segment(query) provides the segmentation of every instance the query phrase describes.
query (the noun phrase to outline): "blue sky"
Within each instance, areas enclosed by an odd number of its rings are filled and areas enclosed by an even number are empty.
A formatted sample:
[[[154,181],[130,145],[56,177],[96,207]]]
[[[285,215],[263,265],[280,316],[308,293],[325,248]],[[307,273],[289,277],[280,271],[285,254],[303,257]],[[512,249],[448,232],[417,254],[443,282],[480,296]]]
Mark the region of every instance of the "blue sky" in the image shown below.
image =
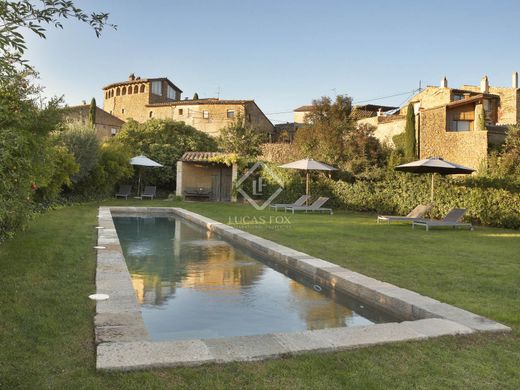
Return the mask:
[[[228,99],[254,99],[275,123],[292,120],[292,113],[270,114],[289,111],[324,95],[347,94],[360,101],[411,91],[418,87],[419,79],[424,85],[438,85],[440,79],[446,75],[450,86],[478,83],[483,74],[487,74],[492,85],[511,86],[511,72],[520,70],[519,30],[520,1],[411,1],[311,1],[269,0],[255,1],[241,0],[197,1],[155,0],[81,0],[77,3],[86,10],[110,12],[112,22],[118,25],[117,31],[106,30],[99,40],[86,24],[66,23],[63,31],[49,28],[47,41],[30,35],[27,57],[39,72],[48,96],[64,95],[67,104],[77,104],[94,96],[102,104],[102,86],[125,79],[132,72],[142,77],[168,77],[184,91],[183,97],[191,97],[195,91],[202,97],[215,97],[220,89],[220,97]],[[400,105],[408,96],[402,95],[373,102],[381,104]]]

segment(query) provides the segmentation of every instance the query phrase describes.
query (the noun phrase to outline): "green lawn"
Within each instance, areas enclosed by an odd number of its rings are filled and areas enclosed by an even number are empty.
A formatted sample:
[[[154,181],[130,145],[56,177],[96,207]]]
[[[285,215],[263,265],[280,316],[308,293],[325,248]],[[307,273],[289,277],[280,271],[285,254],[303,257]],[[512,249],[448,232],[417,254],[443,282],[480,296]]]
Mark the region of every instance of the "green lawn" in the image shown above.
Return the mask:
[[[250,225],[245,230],[366,274],[478,313],[513,327],[513,334],[446,337],[429,341],[401,343],[332,354],[310,354],[280,360],[122,373],[96,373],[95,368],[95,348],[93,342],[94,305],[86,296],[95,290],[95,253],[91,246],[95,244],[97,203],[53,210],[36,218],[25,232],[18,233],[14,239],[0,244],[0,260],[3,270],[0,280],[0,388],[54,388],[129,389],[170,388],[178,389],[283,388],[333,389],[338,388],[369,389],[412,389],[449,388],[520,389],[520,231],[480,228],[473,231],[432,230],[412,230],[409,225],[376,225],[374,214],[338,213],[334,215],[290,215],[290,224],[278,229],[270,225]],[[247,206],[157,201],[111,201],[103,204],[134,205],[181,206],[228,224],[229,217],[276,215],[272,212],[258,212]]]

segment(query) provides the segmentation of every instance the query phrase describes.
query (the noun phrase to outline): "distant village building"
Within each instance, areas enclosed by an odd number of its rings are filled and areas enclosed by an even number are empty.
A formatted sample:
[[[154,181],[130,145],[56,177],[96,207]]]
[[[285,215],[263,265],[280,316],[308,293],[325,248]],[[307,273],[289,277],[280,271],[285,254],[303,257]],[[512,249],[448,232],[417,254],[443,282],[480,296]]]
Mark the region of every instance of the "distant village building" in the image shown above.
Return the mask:
[[[293,110],[293,122],[289,122],[275,125],[275,134],[273,138],[274,142],[285,143],[293,143],[295,135],[298,129],[306,125],[307,115],[312,112],[314,105],[304,105]],[[367,118],[381,116],[385,113],[390,111],[394,111],[398,109],[398,107],[385,106],[379,105],[368,104],[364,105],[358,105],[353,107],[353,117],[357,119]]]
[[[418,157],[423,158],[438,156],[457,163],[478,169],[486,165],[489,148],[504,141],[508,125],[520,124],[520,91],[518,87],[518,72],[513,72],[511,87],[490,87],[487,76],[483,77],[479,86],[464,85],[460,88],[449,88],[447,78],[442,79],[439,87],[429,86],[410,99],[398,113],[360,119],[357,124],[367,124],[375,127],[375,135],[382,143],[393,144],[392,137],[404,132],[406,115],[409,103],[413,105],[416,121],[416,133]]]
[[[98,107],[96,107],[96,113],[94,127],[98,139],[108,138],[116,135],[119,131],[125,122],[122,120],[110,114]],[[65,116],[65,120],[68,122],[79,122],[85,125],[89,125],[89,117],[90,105],[85,103],[81,105],[69,107],[66,107]]]
[[[182,121],[191,126],[212,136],[218,136],[221,129],[233,122],[240,117],[253,128],[271,136],[274,131],[274,126],[253,100],[222,100],[218,98],[212,98],[192,100],[181,100],[182,91],[167,78],[156,78],[142,79],[131,74],[128,80],[111,84],[103,88],[104,94],[104,110],[113,115],[125,121],[131,118],[139,122],[144,122],[152,118],[165,119],[172,119],[176,121]]]

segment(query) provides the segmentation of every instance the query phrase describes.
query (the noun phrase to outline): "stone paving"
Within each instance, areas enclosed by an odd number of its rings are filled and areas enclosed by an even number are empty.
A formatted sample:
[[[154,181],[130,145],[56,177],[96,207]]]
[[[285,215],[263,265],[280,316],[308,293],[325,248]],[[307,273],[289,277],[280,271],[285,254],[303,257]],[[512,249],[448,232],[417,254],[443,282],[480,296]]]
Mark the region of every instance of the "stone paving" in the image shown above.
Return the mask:
[[[180,208],[156,207],[100,207],[99,214],[98,245],[106,248],[97,250],[97,262],[96,283],[97,293],[109,294],[110,299],[96,302],[95,333],[97,348],[96,369],[109,370],[130,370],[154,367],[199,365],[209,363],[220,363],[236,361],[249,361],[281,357],[309,352],[323,352],[338,351],[392,342],[423,339],[448,335],[468,334],[476,332],[509,332],[510,328],[489,319],[402,288],[366,276],[273,242]],[[112,213],[174,214],[205,228],[236,244],[246,247],[262,256],[266,256],[272,261],[319,281],[329,287],[346,293],[367,304],[385,311],[403,320],[403,322],[378,324],[360,327],[326,329],[298,332],[199,340],[188,340],[165,342],[150,341],[131,282],[129,274],[112,219]]]

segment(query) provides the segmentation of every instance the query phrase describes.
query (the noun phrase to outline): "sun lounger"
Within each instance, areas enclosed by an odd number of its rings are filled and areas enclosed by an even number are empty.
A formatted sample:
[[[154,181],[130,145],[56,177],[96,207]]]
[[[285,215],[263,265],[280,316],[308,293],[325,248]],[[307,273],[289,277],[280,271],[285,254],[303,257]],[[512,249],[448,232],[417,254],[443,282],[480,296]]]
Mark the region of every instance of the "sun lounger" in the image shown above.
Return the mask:
[[[119,191],[115,195],[116,198],[120,197],[124,197],[126,200],[131,194],[131,185],[120,185],[119,187]]]
[[[290,204],[274,204],[270,205],[270,207],[275,209],[276,212],[279,209],[284,209],[288,207],[299,206],[303,206],[304,204],[310,197],[309,195],[303,195],[297,199],[294,203]]]
[[[148,198],[152,199],[155,197],[156,193],[156,186],[146,186],[142,194],[141,195],[141,199],[144,198]]]
[[[457,227],[466,227],[473,230],[473,227],[471,223],[466,223],[460,222],[466,212],[466,209],[454,208],[441,220],[427,219],[419,219],[412,222],[412,228],[415,228],[415,226],[424,226],[428,232],[430,227],[440,227],[444,226],[456,228]]]
[[[294,214],[295,211],[302,211],[309,212],[307,211],[316,212],[328,212],[333,215],[333,210],[329,208],[322,208],[322,206],[330,199],[326,197],[319,197],[314,203],[308,206],[291,206],[285,207],[285,211],[290,211]]]
[[[405,216],[378,215],[377,220],[377,224],[381,221],[386,221],[389,225],[391,221],[407,221],[412,222],[415,220],[423,218],[427,211],[431,210],[431,205],[417,205],[411,212]]]

